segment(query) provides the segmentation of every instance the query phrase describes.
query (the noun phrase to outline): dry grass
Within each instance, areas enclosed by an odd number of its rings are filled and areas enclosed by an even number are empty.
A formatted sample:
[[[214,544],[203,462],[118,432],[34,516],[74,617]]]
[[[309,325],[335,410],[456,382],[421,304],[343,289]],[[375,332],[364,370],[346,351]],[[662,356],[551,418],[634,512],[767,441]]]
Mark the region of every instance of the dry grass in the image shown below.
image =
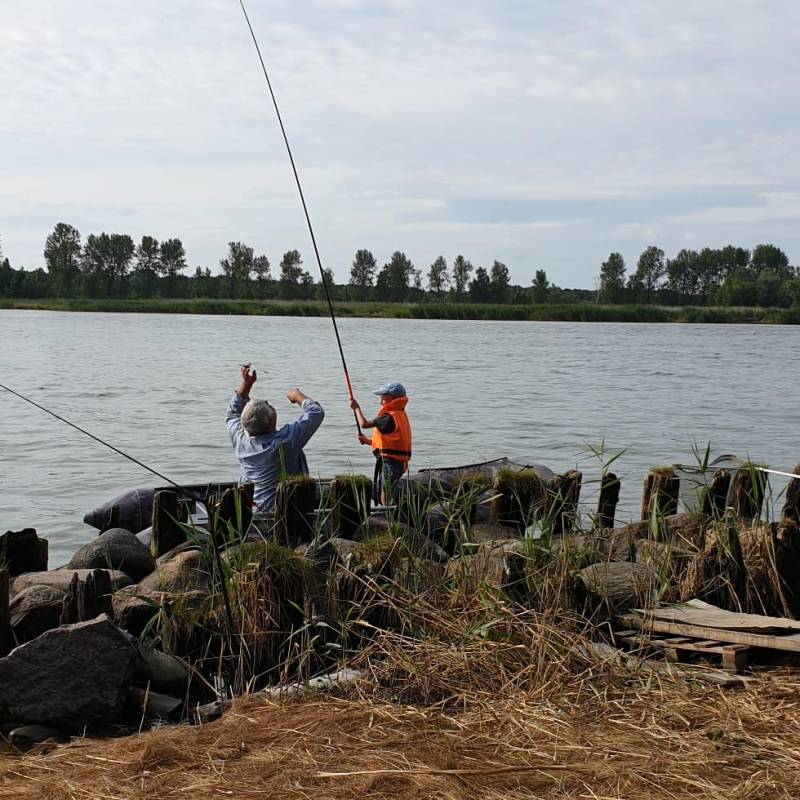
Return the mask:
[[[800,792],[800,715],[797,710],[800,684],[785,677],[783,683],[761,682],[747,692],[734,693],[670,683],[648,687],[637,680],[613,680],[597,674],[549,697],[512,690],[448,716],[435,710],[363,700],[315,699],[281,704],[253,699],[242,700],[222,719],[207,726],[166,728],[134,737],[99,742],[77,741],[46,753],[0,759],[0,797],[55,800],[149,798],[346,798],[647,798],[669,800],[700,797],[715,800],[794,800]]]

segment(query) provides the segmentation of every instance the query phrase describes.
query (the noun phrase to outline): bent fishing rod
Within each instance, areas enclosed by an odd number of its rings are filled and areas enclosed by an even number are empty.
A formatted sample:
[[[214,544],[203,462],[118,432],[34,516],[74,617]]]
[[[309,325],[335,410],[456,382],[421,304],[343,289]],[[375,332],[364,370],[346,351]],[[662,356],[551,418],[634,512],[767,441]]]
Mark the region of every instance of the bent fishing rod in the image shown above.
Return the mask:
[[[243,0],[238,0],[259,59],[289,158],[294,178],[297,187],[319,270],[324,293],[328,307],[342,364],[349,399],[353,401],[354,397],[352,386],[328,286],[311,220],[301,183],[282,117],[261,50]],[[363,434],[355,409],[353,413],[359,436]]]

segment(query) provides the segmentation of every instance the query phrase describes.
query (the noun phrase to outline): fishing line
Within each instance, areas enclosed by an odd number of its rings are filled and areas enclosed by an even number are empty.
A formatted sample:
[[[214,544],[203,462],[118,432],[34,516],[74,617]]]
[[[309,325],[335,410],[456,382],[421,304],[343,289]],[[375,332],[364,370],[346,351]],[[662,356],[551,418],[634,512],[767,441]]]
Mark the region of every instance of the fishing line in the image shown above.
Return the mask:
[[[101,444],[167,482],[171,485],[177,488],[183,488],[171,479],[102,439],[70,421],[28,398],[16,391],[0,383],[0,388],[5,390],[26,402],[82,433]]]
[[[259,59],[277,117],[291,165],[311,239],[321,278],[322,284],[330,315],[343,368],[349,399],[354,399],[353,391],[329,291],[308,209],[284,124],[263,57],[252,25],[243,0],[238,0]],[[354,409],[353,412],[359,435],[363,434]]]

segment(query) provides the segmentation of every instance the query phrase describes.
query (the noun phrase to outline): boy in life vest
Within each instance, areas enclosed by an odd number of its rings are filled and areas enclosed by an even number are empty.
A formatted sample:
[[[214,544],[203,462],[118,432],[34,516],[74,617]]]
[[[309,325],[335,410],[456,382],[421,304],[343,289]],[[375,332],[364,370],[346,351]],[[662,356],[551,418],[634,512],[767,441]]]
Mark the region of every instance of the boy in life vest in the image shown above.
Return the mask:
[[[410,424],[405,410],[408,400],[405,388],[399,382],[386,383],[373,393],[380,396],[380,405],[377,416],[372,421],[365,418],[356,399],[351,399],[350,406],[354,410],[360,426],[365,429],[374,428],[371,439],[363,434],[358,437],[361,444],[371,445],[376,459],[373,490],[373,497],[376,503],[389,504],[395,500],[400,479],[407,470],[411,456],[412,440]]]

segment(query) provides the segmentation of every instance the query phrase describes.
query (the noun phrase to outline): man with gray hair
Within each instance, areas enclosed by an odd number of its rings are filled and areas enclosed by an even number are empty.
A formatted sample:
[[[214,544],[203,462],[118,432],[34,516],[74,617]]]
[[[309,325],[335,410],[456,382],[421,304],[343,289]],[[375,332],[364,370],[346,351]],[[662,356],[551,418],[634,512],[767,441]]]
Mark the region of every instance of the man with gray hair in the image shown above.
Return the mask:
[[[320,404],[309,398],[297,388],[288,391],[286,397],[292,403],[303,407],[303,416],[277,429],[277,411],[266,400],[250,400],[250,392],[257,379],[256,370],[251,371],[249,363],[241,367],[241,384],[230,400],[226,421],[232,447],[241,467],[241,481],[254,483],[254,504],[258,511],[271,511],[274,507],[277,484],[283,475],[308,475],[309,469],[303,449],[322,423],[325,413]]]

